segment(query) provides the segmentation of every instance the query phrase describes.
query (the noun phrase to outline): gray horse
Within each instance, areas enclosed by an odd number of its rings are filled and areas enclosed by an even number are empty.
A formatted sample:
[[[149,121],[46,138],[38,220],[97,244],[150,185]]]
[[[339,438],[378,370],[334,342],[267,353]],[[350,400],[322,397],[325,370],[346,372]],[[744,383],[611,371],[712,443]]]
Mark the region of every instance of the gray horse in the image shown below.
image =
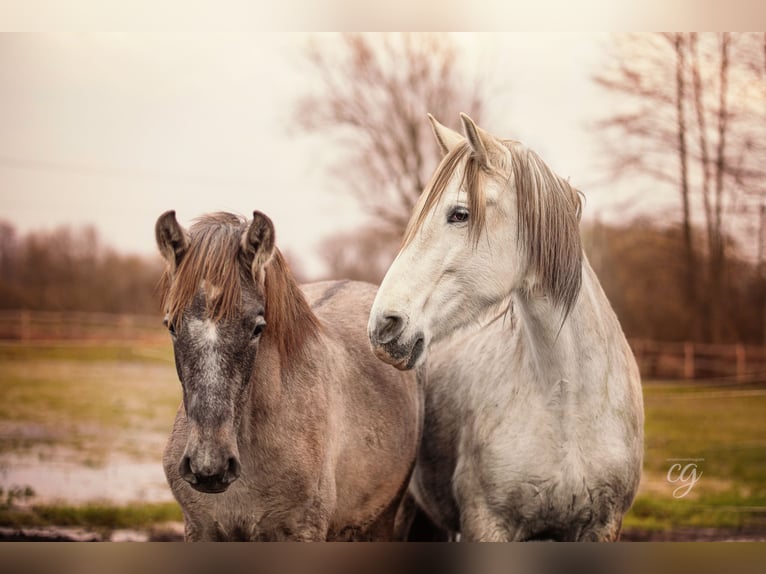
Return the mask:
[[[503,140],[483,131],[463,114],[464,137],[431,119],[435,134],[445,156],[416,207],[401,250],[383,280],[371,312],[368,334],[379,358],[402,369],[426,368],[424,431],[411,491],[420,507],[439,526],[471,542],[547,539],[571,541],[618,540],[623,517],[636,495],[642,468],[644,415],[639,370],[620,325],[582,249],[579,232],[580,194],[548,167],[536,153],[515,141]]]
[[[369,350],[365,327],[376,289],[371,285],[345,281],[298,286],[274,241],[274,226],[268,217],[255,211],[252,222],[231,214],[221,213],[203,216],[186,232],[170,210],[157,219],[156,240],[167,264],[162,283],[166,325],[172,337],[178,375],[183,387],[183,399],[162,460],[168,482],[184,513],[186,540],[383,540],[401,537],[394,523],[413,468],[420,431],[421,402],[414,377],[378,361]]]

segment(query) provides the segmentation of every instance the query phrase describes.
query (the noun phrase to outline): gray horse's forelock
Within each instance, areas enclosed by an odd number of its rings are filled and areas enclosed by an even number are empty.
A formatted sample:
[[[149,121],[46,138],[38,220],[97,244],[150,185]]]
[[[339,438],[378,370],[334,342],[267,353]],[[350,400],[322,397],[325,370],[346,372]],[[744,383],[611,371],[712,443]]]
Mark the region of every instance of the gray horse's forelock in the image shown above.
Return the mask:
[[[582,247],[579,229],[581,210],[580,193],[552,171],[537,154],[516,141],[506,140],[501,143],[509,152],[511,164],[505,165],[505,158],[495,158],[500,161],[496,172],[508,170],[515,179],[519,225],[517,238],[527,258],[533,282],[532,289],[540,291],[568,315],[579,293],[581,284]],[[470,214],[469,237],[477,242],[486,224],[486,197],[482,190],[486,177],[492,176],[478,166],[467,144],[463,143],[448,153],[433,176],[420,209],[413,214],[402,244],[403,249],[409,244],[425,221],[427,215],[436,205],[446,190],[452,177],[462,171],[462,188],[467,192]]]
[[[503,142],[510,153],[512,175],[515,179],[519,219],[518,238],[527,257],[534,283],[533,287],[539,289],[568,315],[578,296],[582,280],[582,246],[579,231],[579,224],[581,213],[581,194],[566,181],[554,173],[535,152],[516,142]]]

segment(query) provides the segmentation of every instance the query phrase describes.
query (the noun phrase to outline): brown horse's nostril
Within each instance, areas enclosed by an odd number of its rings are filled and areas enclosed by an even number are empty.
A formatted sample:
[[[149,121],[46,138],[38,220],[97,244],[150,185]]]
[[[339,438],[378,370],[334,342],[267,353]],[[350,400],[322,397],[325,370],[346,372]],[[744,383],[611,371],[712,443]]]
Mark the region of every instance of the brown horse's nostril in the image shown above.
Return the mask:
[[[237,457],[232,456],[228,458],[227,470],[225,473],[223,478],[224,482],[230,483],[233,482],[239,478],[241,471],[241,465]]]
[[[194,473],[191,468],[191,461],[189,455],[183,456],[179,466],[179,472],[182,478],[191,484],[197,484],[197,479]]]
[[[395,339],[404,329],[405,323],[402,317],[393,313],[389,313],[378,317],[375,328],[375,334],[377,341],[377,343],[383,345]]]
[[[236,453],[219,460],[219,464],[210,464],[198,466],[194,463],[191,455],[184,455],[179,466],[179,472],[182,478],[198,491],[208,493],[219,493],[225,491],[229,485],[237,480],[241,473],[241,464]]]

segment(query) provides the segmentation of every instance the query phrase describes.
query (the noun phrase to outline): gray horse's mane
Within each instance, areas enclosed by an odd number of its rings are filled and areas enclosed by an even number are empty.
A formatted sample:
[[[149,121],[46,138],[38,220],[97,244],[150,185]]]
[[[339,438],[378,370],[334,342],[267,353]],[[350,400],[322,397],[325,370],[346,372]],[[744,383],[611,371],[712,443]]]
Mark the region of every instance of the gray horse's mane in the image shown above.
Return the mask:
[[[495,171],[511,174],[517,190],[518,228],[518,241],[527,258],[535,284],[533,288],[539,289],[568,314],[577,298],[581,285],[582,248],[579,227],[581,212],[581,194],[565,180],[554,173],[535,152],[515,141],[501,141],[502,145],[509,151],[510,166],[505,157],[500,158],[501,164],[495,166]],[[462,188],[467,192],[469,213],[469,237],[476,243],[485,227],[486,215],[485,178],[493,176],[474,159],[469,144],[463,141],[447,154],[431,179],[420,208],[413,215],[404,238],[403,247],[412,240],[431,210],[437,205],[453,176],[462,168]]]

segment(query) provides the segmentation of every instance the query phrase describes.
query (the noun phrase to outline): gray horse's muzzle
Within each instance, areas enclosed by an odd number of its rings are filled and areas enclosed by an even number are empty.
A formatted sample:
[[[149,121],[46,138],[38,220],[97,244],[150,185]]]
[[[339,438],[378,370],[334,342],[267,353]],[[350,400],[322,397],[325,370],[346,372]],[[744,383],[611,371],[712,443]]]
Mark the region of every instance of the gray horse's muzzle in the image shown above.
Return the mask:
[[[373,351],[379,359],[401,370],[409,370],[415,366],[423,352],[425,346],[423,333],[419,331],[405,340],[403,336],[407,321],[401,316],[392,312],[382,313],[371,320],[368,326],[368,334]]]

